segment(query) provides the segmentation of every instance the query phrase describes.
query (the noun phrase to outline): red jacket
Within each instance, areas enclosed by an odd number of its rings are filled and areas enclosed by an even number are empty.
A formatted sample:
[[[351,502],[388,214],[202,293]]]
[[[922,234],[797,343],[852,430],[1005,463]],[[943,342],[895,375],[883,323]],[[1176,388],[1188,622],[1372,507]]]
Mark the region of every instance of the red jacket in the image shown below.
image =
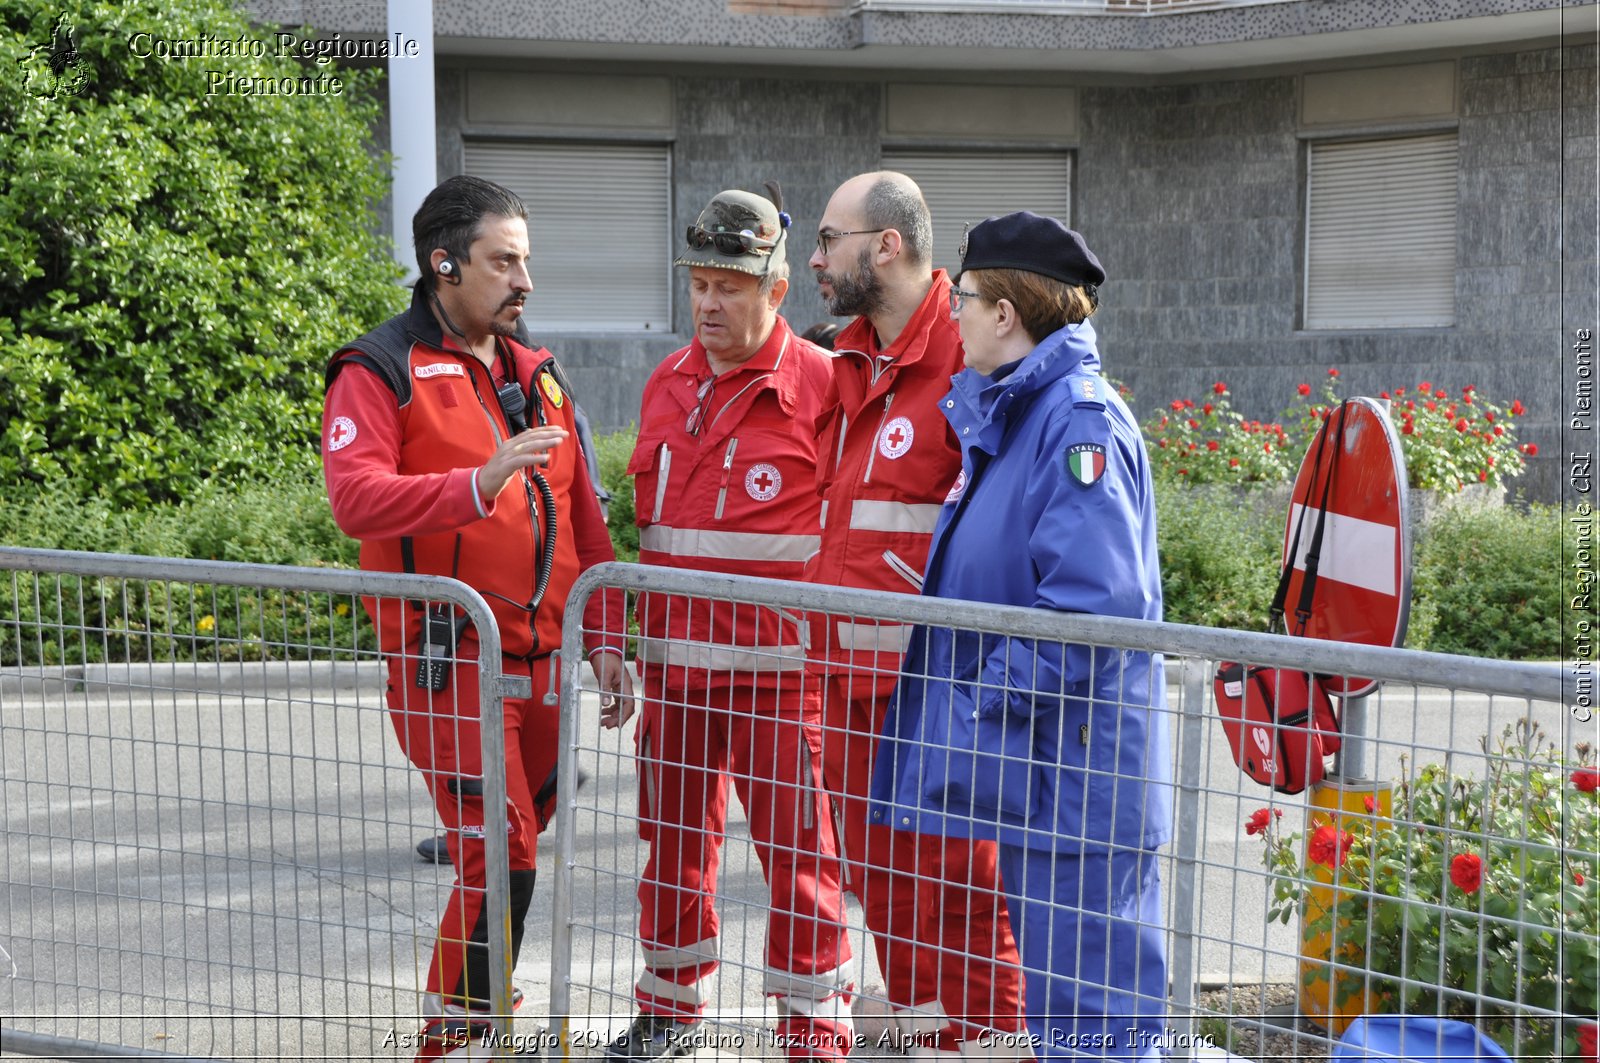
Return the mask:
[[[549,543],[541,504],[531,508],[521,472],[492,500],[479,499],[475,474],[509,432],[494,390],[502,380],[502,359],[491,369],[444,337],[420,293],[409,311],[336,353],[329,366],[323,425],[323,463],[330,502],[339,528],[360,541],[362,569],[454,576],[483,593],[497,619],[504,653],[517,657],[547,654],[560,647],[563,613],[569,590],[581,570],[615,557],[578,445],[571,402],[554,378],[550,352],[501,339],[528,400],[527,422],[557,424],[569,430],[569,440],[552,450],[550,463],[540,469],[556,501],[555,558],[549,584],[535,618],[525,609],[534,594],[537,544]],[[384,652],[394,653],[416,642],[421,613],[408,602],[402,616],[392,601],[364,600]],[[585,627],[596,633],[607,623],[615,631],[624,606],[619,591],[593,596],[585,612]],[[607,644],[621,651],[621,639],[595,635],[587,641],[591,651]]]
[[[949,277],[938,269],[928,293],[892,345],[879,351],[872,321],[860,316],[837,335],[832,381],[816,428],[824,460],[818,475],[824,510],[821,549],[806,570],[811,582],[911,593],[920,591],[932,534],[942,505],[961,468],[960,450],[937,404],[950,389],[950,377],[964,368],[959,332],[949,316]],[[834,675],[857,669],[857,690],[885,695],[893,686],[910,627],[819,616],[812,638],[814,655],[826,659]]]
[[[818,543],[820,504],[814,488],[818,448],[811,430],[828,382],[828,353],[795,335],[780,316],[766,344],[743,365],[714,378],[699,339],[662,361],[647,382],[642,399],[638,440],[627,470],[633,475],[642,564],[799,580]],[[803,618],[791,612],[647,593],[638,600],[641,669],[668,668],[667,684],[677,688],[727,686],[735,682],[774,685],[782,674],[804,669],[807,630]]]

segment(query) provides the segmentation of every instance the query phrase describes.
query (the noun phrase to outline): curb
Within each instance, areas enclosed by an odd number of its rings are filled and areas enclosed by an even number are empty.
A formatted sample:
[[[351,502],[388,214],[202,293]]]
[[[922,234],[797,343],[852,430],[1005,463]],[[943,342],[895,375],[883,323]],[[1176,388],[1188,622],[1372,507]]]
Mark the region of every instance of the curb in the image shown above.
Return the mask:
[[[16,667],[0,669],[0,696],[52,695],[120,690],[233,694],[264,694],[288,692],[362,689],[381,691],[386,677],[382,661],[354,661],[184,662],[108,664],[47,667]]]

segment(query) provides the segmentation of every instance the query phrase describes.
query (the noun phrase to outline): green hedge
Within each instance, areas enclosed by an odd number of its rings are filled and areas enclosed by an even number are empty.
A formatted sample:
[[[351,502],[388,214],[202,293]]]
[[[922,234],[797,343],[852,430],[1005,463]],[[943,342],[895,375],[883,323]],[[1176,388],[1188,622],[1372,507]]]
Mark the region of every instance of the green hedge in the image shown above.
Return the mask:
[[[1430,519],[1416,543],[1410,647],[1508,659],[1546,659],[1560,657],[1562,552],[1575,550],[1572,528],[1553,507],[1514,505]],[[184,501],[133,512],[97,498],[81,502],[59,492],[13,498],[0,506],[0,542],[41,547],[302,565],[354,566],[357,546],[335,527],[318,478],[302,474],[236,488],[206,483]],[[1234,488],[1161,487],[1158,492],[1159,539],[1168,619],[1175,623],[1262,630],[1275,583],[1284,523],[1282,499]],[[355,629],[355,608],[337,612],[286,593],[260,601],[228,589],[187,590],[148,592],[91,586],[85,592],[87,625],[108,630],[166,630],[173,636],[208,633],[236,640],[225,652],[238,656],[275,656],[295,641],[294,630],[342,646],[366,646],[365,627]],[[612,496],[609,520],[619,558],[637,559],[632,487],[625,472],[634,434],[620,431],[597,439],[602,482]],[[72,626],[72,593],[42,595],[67,599],[66,608],[33,612],[31,585],[18,585],[23,615]],[[108,643],[91,652],[140,655],[132,643],[120,650]],[[278,635],[264,641],[254,634],[260,623],[275,624]],[[199,633],[194,626],[209,615],[216,627]],[[16,663],[15,644],[3,652],[5,663]]]

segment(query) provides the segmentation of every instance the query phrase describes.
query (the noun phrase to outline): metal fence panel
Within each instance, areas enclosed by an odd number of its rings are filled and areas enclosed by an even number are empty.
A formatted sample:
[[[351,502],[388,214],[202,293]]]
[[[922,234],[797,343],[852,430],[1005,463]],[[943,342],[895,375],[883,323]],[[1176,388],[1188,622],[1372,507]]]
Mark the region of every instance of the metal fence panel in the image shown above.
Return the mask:
[[[420,994],[453,870],[420,863],[412,846],[440,829],[422,778],[399,748],[384,697],[385,667],[359,614],[363,595],[389,611],[402,601],[451,603],[471,618],[480,638],[480,660],[452,663],[478,669],[483,722],[486,807],[505,807],[499,635],[484,599],[464,584],[433,577],[0,548],[0,673],[0,1000],[0,1047],[9,1053],[172,1058],[398,1058],[412,1055],[423,1009]],[[511,1009],[506,890],[487,890],[491,955],[489,997],[502,1017]],[[503,832],[486,832],[490,883],[506,879],[507,845]]]
[[[1559,1058],[1600,1008],[1594,987],[1600,936],[1596,913],[1600,855],[1592,769],[1595,725],[1584,706],[1582,670],[1050,612],[618,564],[590,570],[573,591],[564,646],[581,646],[583,602],[600,587],[708,598],[731,608],[831,614],[863,628],[908,623],[1089,648],[1102,655],[1145,650],[1165,656],[1168,686],[1156,709],[1171,725],[1174,837],[1159,855],[1169,987],[1162,1039],[1175,1058],[1313,1058],[1325,1056],[1351,1017],[1368,1012],[1420,1017],[1467,1016],[1516,1059]],[[590,679],[570,653],[563,671],[562,773],[592,773],[597,783],[568,796],[559,819],[551,1012],[573,1058],[592,1058],[628,1025],[641,972],[637,895],[646,864],[633,736],[599,730]],[[1248,780],[1234,763],[1217,711],[1212,678],[1219,660],[1383,681],[1359,712],[1346,711],[1351,733],[1325,787],[1288,797]],[[748,824],[734,805],[720,847],[720,972],[697,1034],[701,1058],[780,1058],[771,1033],[780,1016],[768,999],[764,927],[773,910]],[[893,1059],[906,1047],[858,907],[849,916],[856,976],[857,1056]],[[1412,1039],[1411,1051],[1439,1054],[1450,1046]]]

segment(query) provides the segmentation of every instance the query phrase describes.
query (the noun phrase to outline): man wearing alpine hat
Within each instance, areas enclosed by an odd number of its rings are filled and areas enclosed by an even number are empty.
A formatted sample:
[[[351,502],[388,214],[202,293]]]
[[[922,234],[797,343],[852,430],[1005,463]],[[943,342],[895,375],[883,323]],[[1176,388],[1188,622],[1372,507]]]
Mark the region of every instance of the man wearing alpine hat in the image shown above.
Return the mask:
[[[637,1020],[607,1049],[610,1060],[645,1060],[691,1052],[719,951],[715,877],[730,780],[744,808],[771,894],[764,987],[779,1012],[778,1042],[792,1059],[842,1059],[852,1046],[851,980],[836,843],[820,778],[819,697],[807,680],[805,619],[788,611],[647,592],[638,601],[640,675],[645,696],[637,734],[641,835],[651,846],[639,891],[645,969],[636,986]],[[777,311],[788,289],[785,214],[775,185],[767,197],[735,189],[718,193],[689,228],[677,266],[688,270],[695,339],[658,366],[643,390],[638,439],[628,469],[634,480],[641,562],[693,570],[800,579],[820,534],[820,500],[814,489],[818,455],[812,427],[830,378],[828,353],[795,335]]]
[[[870,794],[874,820],[928,833],[998,840],[1001,881],[1024,970],[1026,1022],[1039,1059],[1161,1059],[1167,984],[1156,850],[1171,837],[1170,762],[1161,660],[1150,653],[974,633],[943,626],[915,629],[880,743]],[[1091,324],[1105,272],[1080,235],[1054,219],[1024,212],[986,219],[968,232],[951,300],[967,363],[939,404],[962,447],[962,473],[937,519],[925,577],[924,595],[1159,621],[1162,605],[1150,467],[1136,420],[1103,377]]]

